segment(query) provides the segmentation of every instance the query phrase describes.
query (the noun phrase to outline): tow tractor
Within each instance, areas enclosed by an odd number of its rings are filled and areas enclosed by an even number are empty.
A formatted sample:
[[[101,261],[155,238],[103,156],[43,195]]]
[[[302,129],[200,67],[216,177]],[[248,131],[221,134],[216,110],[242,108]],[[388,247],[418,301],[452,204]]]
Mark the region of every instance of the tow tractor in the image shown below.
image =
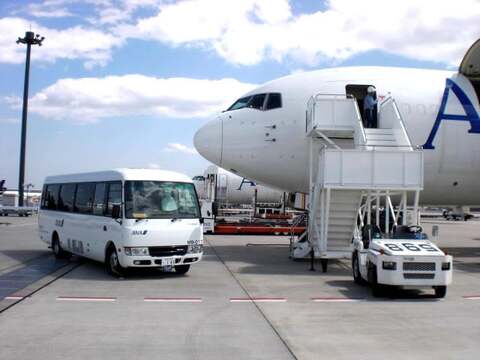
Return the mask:
[[[360,235],[355,237],[353,241],[352,268],[354,281],[359,284],[369,284],[375,297],[380,296],[388,286],[393,286],[409,288],[433,288],[437,298],[445,298],[447,287],[452,281],[452,256],[446,254],[436,245],[428,239],[427,234],[423,233],[421,226],[417,225],[408,226],[404,225],[398,225],[387,235],[383,234],[377,225],[364,225]]]

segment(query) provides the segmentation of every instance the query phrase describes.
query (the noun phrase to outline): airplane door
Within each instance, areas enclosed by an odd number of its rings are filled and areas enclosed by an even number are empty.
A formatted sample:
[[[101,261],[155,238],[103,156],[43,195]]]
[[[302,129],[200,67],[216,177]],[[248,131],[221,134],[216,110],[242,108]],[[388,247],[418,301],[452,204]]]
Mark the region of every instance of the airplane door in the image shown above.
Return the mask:
[[[366,84],[350,84],[346,86],[346,95],[353,96],[356,100],[361,117],[362,115],[363,122],[365,125],[364,103],[364,99],[366,96],[368,87],[373,86],[375,89],[375,86],[370,84],[364,85]],[[375,104],[374,118],[373,116],[374,128],[379,127],[377,114],[378,112],[378,108]],[[378,100],[375,92],[374,98]]]

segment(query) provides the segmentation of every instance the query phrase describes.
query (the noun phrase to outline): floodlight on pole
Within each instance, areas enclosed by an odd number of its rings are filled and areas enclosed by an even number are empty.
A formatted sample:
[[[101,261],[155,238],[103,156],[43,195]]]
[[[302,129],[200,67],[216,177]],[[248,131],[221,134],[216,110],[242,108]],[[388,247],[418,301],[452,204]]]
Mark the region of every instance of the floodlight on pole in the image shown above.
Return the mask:
[[[19,206],[23,206],[24,187],[25,169],[26,138],[27,126],[28,98],[29,82],[30,62],[31,46],[34,45],[42,46],[42,43],[45,38],[31,31],[27,31],[24,38],[19,37],[16,43],[19,44],[27,44],[26,61],[25,70],[24,91],[23,98],[22,121],[21,136],[20,157],[18,190],[19,192]]]

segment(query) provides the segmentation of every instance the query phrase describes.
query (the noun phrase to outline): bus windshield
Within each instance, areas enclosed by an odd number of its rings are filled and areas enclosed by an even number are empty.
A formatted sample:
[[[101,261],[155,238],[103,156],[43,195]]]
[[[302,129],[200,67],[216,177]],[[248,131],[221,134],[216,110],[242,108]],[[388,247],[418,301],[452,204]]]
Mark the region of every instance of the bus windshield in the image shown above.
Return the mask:
[[[199,218],[200,216],[197,198],[193,184],[187,183],[152,181],[125,181],[125,212],[126,218],[135,219],[185,218]]]

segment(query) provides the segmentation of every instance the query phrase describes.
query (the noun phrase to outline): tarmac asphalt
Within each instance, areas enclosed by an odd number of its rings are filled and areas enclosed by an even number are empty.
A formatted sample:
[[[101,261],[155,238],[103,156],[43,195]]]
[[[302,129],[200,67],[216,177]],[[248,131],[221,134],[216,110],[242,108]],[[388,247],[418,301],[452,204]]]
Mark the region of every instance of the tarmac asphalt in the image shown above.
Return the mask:
[[[428,233],[434,223],[440,226],[439,245],[454,256],[454,279],[444,300],[433,299],[431,291],[396,291],[381,299],[372,298],[368,288],[353,284],[349,261],[330,262],[328,273],[308,271],[309,263],[288,260],[288,238],[252,236],[208,236],[205,258],[184,276],[156,271],[137,271],[122,279],[109,278],[100,264],[75,258],[65,263],[56,262],[46,247],[37,237],[35,218],[1,217],[0,222],[0,290],[5,289],[0,300],[0,359],[200,359],[430,359],[478,359],[480,349],[480,221],[457,222],[429,219],[422,222]]]

